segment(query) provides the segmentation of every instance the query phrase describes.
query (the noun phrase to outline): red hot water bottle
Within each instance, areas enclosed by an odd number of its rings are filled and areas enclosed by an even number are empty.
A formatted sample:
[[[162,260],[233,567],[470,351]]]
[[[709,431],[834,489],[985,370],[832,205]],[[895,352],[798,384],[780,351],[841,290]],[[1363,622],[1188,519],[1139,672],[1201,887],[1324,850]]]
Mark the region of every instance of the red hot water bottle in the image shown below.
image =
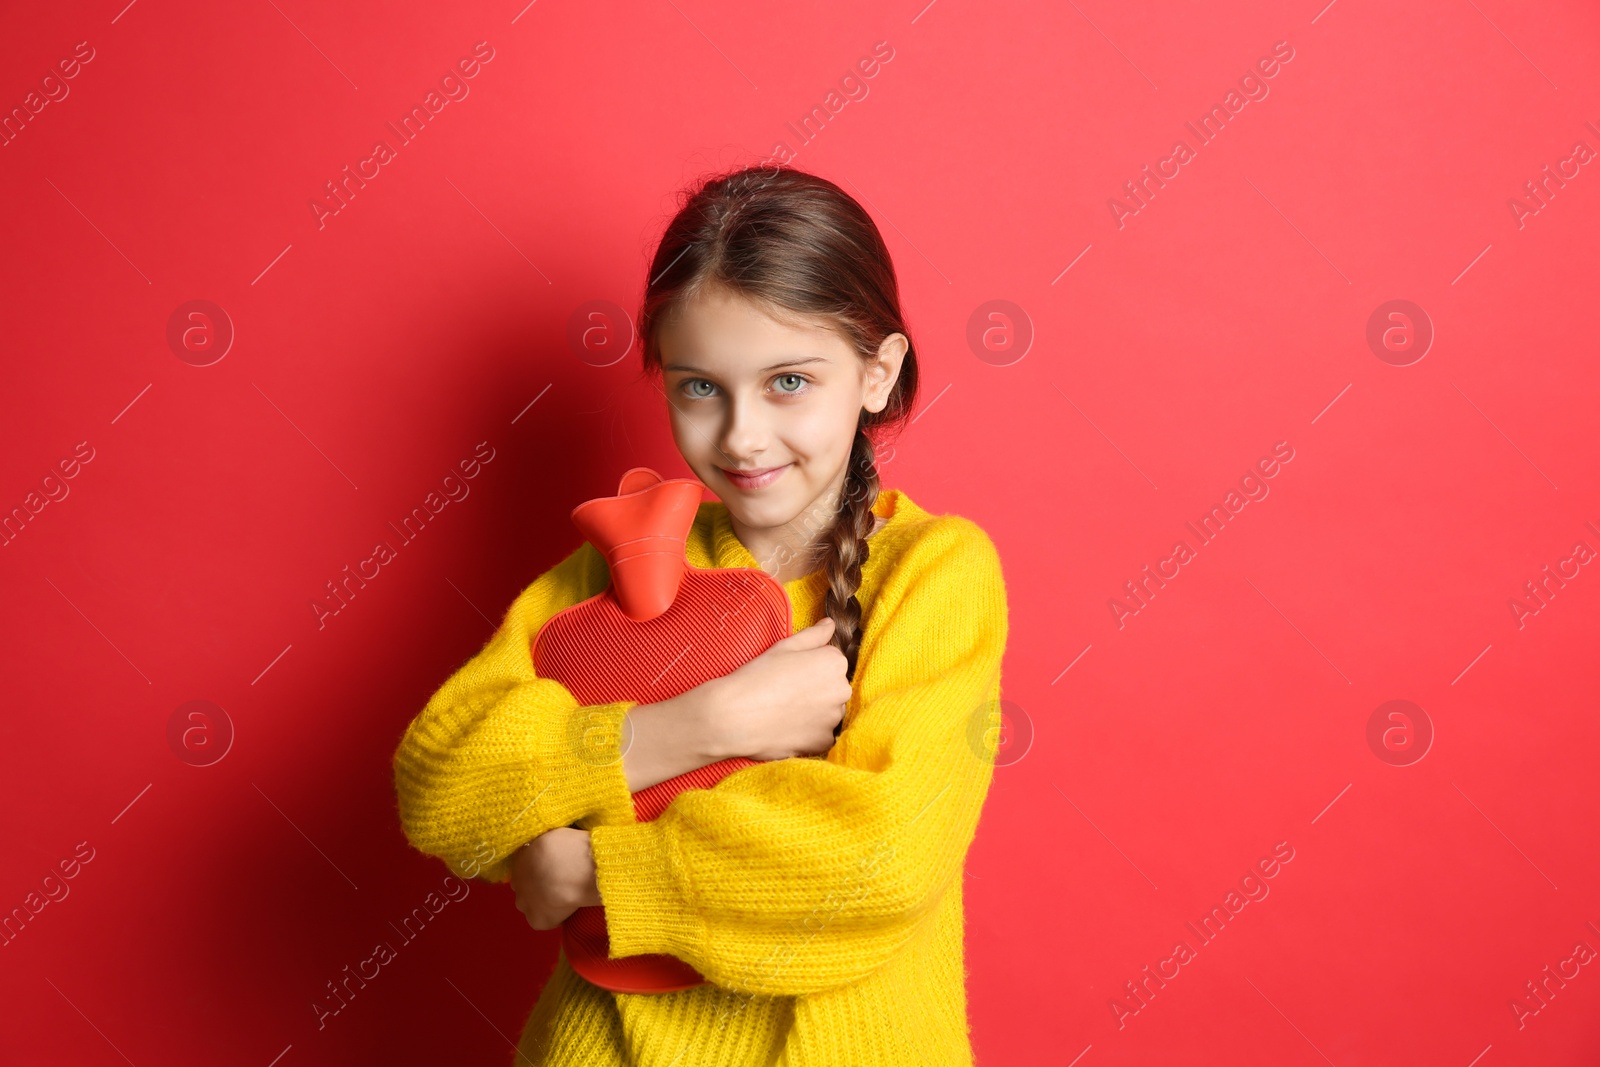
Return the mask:
[[[582,706],[630,700],[645,704],[665,700],[734,670],[792,633],[792,609],[783,586],[762,570],[751,568],[699,569],[688,564],[684,546],[702,497],[703,485],[693,478],[663,479],[652,468],[634,467],[622,475],[617,496],[591,499],[572,510],[573,523],[608,562],[611,582],[607,591],[553,615],[532,640],[531,654],[536,676],[561,682]],[[611,958],[603,907],[580,907],[563,925],[563,946],[573,970],[593,984],[618,993],[664,993],[690,988],[706,981],[693,967],[672,955],[650,954]],[[736,756],[669,779],[633,794],[635,816],[640,823],[654,820],[682,790],[711,787],[725,776],[757,762]]]

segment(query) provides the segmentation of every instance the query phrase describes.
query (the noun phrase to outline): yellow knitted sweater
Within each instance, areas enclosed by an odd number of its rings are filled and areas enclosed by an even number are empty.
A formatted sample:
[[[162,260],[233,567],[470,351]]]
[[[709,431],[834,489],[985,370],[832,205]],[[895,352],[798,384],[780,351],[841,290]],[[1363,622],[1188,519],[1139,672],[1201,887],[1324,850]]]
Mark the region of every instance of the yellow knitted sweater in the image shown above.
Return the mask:
[[[705,985],[669,994],[615,994],[577,977],[562,954],[522,1031],[516,1064],[665,1066],[970,1065],[963,948],[963,866],[993,773],[1002,657],[1009,629],[1005,586],[995,545],[978,525],[959,515],[930,515],[897,489],[884,489],[873,506],[888,522],[871,537],[859,592],[864,629],[843,730],[826,757],[776,760],[739,770],[710,789],[682,792],[654,822],[636,823],[620,754],[622,718],[634,702],[579,706],[565,686],[534,676],[528,642],[552,615],[607,588],[605,558],[586,542],[519,594],[488,644],[450,677],[408,727],[393,759],[400,820],[410,843],[466,876],[509,882],[509,857],[521,844],[554,827],[588,828],[614,956],[666,952],[687,961],[709,980]],[[759,566],[733,532],[725,504],[707,501],[699,509],[685,547],[690,564],[703,568]],[[821,618],[825,576],[820,570],[786,584],[796,632]]]

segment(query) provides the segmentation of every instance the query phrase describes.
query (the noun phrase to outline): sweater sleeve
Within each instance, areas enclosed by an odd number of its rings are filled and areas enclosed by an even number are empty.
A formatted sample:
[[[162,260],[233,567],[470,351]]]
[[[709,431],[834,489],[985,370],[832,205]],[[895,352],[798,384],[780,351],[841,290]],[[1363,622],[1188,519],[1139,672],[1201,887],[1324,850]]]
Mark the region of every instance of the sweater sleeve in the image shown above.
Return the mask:
[[[456,873],[493,882],[509,881],[509,857],[521,845],[552,828],[584,820],[633,820],[632,803],[620,752],[623,718],[636,701],[581,706],[563,684],[535,676],[529,641],[555,613],[597,594],[608,582],[604,559],[587,541],[519,594],[492,638],[435,692],[409,725],[392,759],[399,815],[407,840],[420,851],[445,860]]]
[[[855,982],[883,965],[913,938],[961,873],[993,772],[1001,664],[1008,628],[1006,595],[998,554],[982,528],[960,516],[942,516],[912,545],[885,581],[866,624],[847,726],[825,759],[790,758],[741,769],[708,790],[685,791],[654,822],[595,826],[590,839],[614,957],[662,952],[683,959],[714,984],[756,995],[802,995]]]

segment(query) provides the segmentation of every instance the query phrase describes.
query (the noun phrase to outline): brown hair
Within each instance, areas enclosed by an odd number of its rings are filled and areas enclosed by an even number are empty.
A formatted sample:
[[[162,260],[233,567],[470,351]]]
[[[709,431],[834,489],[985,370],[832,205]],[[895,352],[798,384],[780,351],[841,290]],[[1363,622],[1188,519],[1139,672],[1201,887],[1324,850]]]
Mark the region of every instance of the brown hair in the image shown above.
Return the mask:
[[[883,339],[896,332],[910,336],[900,308],[897,278],[886,245],[870,216],[851,196],[826,179],[784,166],[755,166],[713,176],[685,192],[656,249],[643,300],[639,327],[645,371],[659,381],[664,373],[656,330],[681,302],[707,287],[720,286],[773,310],[829,320],[865,361],[874,357]],[[887,433],[904,428],[918,392],[914,345],[907,350],[887,404],[880,413],[861,410],[838,511],[821,535],[827,581],[823,612],[837,624],[832,642],[847,658],[847,678],[853,679],[861,636],[861,608],[856,596],[875,518],[872,510],[880,488],[875,456]]]

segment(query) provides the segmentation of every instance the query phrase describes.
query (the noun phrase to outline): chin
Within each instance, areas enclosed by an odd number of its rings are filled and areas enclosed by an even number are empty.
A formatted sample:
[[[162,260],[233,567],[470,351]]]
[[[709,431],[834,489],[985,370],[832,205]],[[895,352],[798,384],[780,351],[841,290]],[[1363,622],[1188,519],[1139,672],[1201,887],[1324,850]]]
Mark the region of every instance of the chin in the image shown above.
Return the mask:
[[[731,491],[724,499],[732,515],[748,526],[758,528],[770,528],[783,525],[793,519],[795,514],[794,507],[785,499],[764,499],[756,502],[744,499],[735,491]]]
[[[791,489],[782,496],[764,496],[759,499],[752,499],[733,490],[724,500],[728,505],[731,514],[747,527],[758,529],[774,529],[796,525],[803,520],[806,504],[800,493]]]

